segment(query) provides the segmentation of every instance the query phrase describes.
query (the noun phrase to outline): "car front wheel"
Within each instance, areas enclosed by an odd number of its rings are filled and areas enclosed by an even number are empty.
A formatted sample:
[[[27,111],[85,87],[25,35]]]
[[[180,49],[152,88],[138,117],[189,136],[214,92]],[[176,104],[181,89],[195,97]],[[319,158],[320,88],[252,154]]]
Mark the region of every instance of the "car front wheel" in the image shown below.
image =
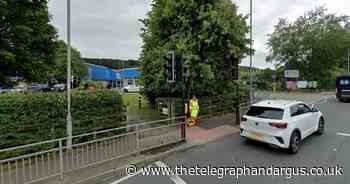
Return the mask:
[[[291,154],[295,154],[299,151],[299,147],[301,142],[301,138],[298,132],[296,131],[294,131],[291,136],[290,141],[289,151]]]

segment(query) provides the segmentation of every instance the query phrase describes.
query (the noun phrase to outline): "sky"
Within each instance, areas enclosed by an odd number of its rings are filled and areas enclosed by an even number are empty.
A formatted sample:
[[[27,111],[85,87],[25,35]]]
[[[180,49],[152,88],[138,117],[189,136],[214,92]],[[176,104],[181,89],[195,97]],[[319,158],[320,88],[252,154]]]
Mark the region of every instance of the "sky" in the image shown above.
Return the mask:
[[[72,45],[80,50],[83,57],[126,59],[137,59],[141,51],[142,41],[140,34],[140,30],[142,25],[138,20],[146,17],[147,12],[150,10],[152,0],[71,0],[71,9]],[[253,32],[254,48],[256,52],[253,58],[253,66],[261,68],[272,68],[274,64],[266,63],[265,59],[268,54],[268,50],[266,44],[268,38],[267,35],[273,32],[274,25],[278,23],[278,18],[286,18],[291,21],[302,15],[307,11],[313,9],[318,6],[323,6],[327,7],[330,13],[343,14],[350,15],[350,0],[253,0]],[[51,15],[53,25],[57,28],[60,39],[66,39],[66,0],[49,0],[49,11]],[[239,8],[239,12],[243,14],[248,14],[250,9],[249,0],[232,0]],[[242,60],[242,65],[249,66],[249,58]]]

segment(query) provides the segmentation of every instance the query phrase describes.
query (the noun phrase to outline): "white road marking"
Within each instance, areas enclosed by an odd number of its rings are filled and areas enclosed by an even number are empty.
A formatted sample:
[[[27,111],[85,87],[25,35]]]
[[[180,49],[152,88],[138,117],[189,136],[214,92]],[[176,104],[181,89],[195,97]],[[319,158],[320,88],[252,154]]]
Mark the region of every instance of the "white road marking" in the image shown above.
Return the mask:
[[[350,134],[349,134],[338,132],[337,135],[341,136],[350,137]]]
[[[169,176],[172,181],[176,184],[186,184],[186,183],[183,179],[176,175],[172,172],[172,175]],[[157,165],[159,167],[165,168],[169,168],[165,163],[161,161],[158,161],[154,164]]]
[[[115,181],[112,183],[110,184],[119,184],[131,178],[140,174],[141,174],[142,170],[137,171],[134,175],[129,175],[122,178],[116,181]]]

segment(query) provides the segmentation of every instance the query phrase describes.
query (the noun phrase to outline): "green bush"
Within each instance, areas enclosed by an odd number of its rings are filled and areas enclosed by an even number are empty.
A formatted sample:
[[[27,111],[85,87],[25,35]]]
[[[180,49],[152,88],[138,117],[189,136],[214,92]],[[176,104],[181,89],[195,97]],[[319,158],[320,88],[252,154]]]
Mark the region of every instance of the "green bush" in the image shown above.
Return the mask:
[[[65,137],[66,131],[66,93],[9,93],[0,95],[0,149],[46,140]],[[119,93],[108,90],[98,90],[94,92],[88,91],[76,91],[72,92],[72,108],[73,130],[74,135],[93,131],[117,127],[126,119],[123,110],[123,102]]]

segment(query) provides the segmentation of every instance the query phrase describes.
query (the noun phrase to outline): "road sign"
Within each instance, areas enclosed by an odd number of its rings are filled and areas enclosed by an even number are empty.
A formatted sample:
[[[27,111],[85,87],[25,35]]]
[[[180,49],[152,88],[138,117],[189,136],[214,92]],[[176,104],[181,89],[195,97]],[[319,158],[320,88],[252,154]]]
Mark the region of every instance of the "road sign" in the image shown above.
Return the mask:
[[[288,78],[299,78],[299,71],[297,70],[285,70],[285,77]]]

